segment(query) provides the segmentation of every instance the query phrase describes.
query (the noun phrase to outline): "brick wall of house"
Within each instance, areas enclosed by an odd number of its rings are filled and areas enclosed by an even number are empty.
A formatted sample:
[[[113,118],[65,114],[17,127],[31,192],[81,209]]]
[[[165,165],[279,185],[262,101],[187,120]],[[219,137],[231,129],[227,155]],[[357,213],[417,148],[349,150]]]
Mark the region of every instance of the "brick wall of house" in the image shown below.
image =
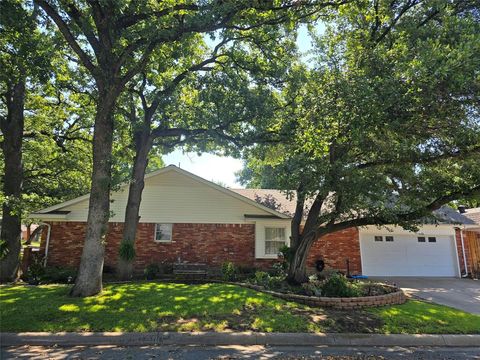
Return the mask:
[[[213,267],[219,267],[226,261],[231,261],[238,265],[247,267],[268,268],[277,260],[269,259],[255,259],[255,228],[253,224],[173,224],[172,243],[161,243],[153,241],[155,224],[151,223],[139,223],[137,232],[135,269],[140,272],[148,265],[154,263],[173,263],[179,259],[183,261],[205,263]],[[325,236],[315,242],[308,260],[308,267],[313,269],[317,259],[324,258],[328,267],[346,271],[345,258],[350,258],[350,273],[361,273],[358,233],[357,229],[348,229]],[[48,264],[52,266],[62,266],[75,267],[79,265],[84,238],[86,222],[52,222],[48,259]],[[123,223],[109,223],[109,229],[106,242],[105,255],[105,265],[113,268],[116,264],[123,228]],[[44,241],[40,246],[44,249]]]
[[[165,262],[172,263],[180,259],[184,261],[206,263],[211,266],[219,266],[227,260],[243,266],[268,267],[275,261],[271,260],[255,259],[254,253],[255,239],[255,228],[253,224],[173,224],[172,243],[161,243],[153,241],[155,224],[151,223],[140,223],[137,230],[135,267],[137,271],[143,270],[148,264]],[[75,267],[79,265],[84,238],[86,222],[52,222],[48,259],[48,264],[52,266],[62,266]],[[123,229],[123,223],[109,223],[109,229],[106,242],[105,255],[105,266],[115,267]],[[40,246],[45,249],[45,242]]]
[[[346,273],[347,269],[346,263],[346,259],[349,259],[349,264],[350,274],[360,274],[362,270],[361,265],[360,247],[359,238],[359,233],[357,228],[350,228],[326,235],[318,239],[313,245],[307,261],[307,265],[310,269],[315,267],[315,262],[319,259],[324,259],[327,268],[340,270]]]

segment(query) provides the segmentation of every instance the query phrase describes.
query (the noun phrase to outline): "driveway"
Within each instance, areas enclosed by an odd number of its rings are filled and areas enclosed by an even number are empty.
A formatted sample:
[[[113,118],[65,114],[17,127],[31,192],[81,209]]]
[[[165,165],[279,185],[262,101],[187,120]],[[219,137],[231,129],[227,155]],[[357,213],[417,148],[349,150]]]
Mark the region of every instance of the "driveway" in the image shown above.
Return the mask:
[[[389,283],[394,283],[401,288],[408,294],[423,299],[462,310],[468,312],[480,315],[480,281],[469,279],[448,278],[404,277],[389,277],[380,279]]]

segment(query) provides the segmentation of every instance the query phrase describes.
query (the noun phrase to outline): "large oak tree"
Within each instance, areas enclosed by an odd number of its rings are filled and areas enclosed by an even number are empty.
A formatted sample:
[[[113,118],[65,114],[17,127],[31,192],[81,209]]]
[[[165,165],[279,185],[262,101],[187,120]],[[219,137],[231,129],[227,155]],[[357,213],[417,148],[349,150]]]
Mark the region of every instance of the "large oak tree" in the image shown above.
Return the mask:
[[[188,41],[198,34],[211,33],[221,29],[248,30],[266,24],[281,23],[290,20],[292,13],[302,13],[304,17],[316,13],[325,7],[337,4],[337,2],[321,2],[231,1],[164,1],[159,3],[147,1],[124,1],[100,0],[74,1],[34,0],[56,25],[69,45],[76,54],[78,60],[89,72],[95,83],[97,104],[93,140],[93,166],[86,235],[78,276],[71,292],[72,296],[88,296],[100,292],[102,288],[102,273],[104,258],[104,241],[108,226],[111,177],[112,148],[114,125],[114,112],[117,101],[128,83],[148,65],[153,52],[163,47],[168,51],[172,45]]]
[[[345,7],[325,23],[326,31],[315,36],[315,65],[308,67],[298,65],[284,93],[286,103],[283,116],[278,119],[278,127],[291,130],[291,136],[275,146],[260,146],[250,151],[247,160],[252,172],[243,172],[244,179],[253,178],[256,183],[266,168],[276,188],[296,190],[296,209],[291,226],[291,247],[293,255],[288,276],[289,281],[297,283],[306,281],[306,258],[313,243],[326,234],[354,226],[396,224],[413,230],[422,219],[452,200],[480,193],[480,81],[480,26],[478,8],[471,1],[357,1]]]
[[[48,51],[52,49],[50,39],[42,37],[37,27],[37,19],[35,11],[27,8],[19,1],[10,0],[0,3],[0,95],[1,99],[0,120],[2,155],[4,162],[2,181],[2,212],[0,246],[0,281],[10,281],[16,278],[18,269],[21,246],[20,240],[21,236],[22,188],[24,173],[22,158],[23,135],[25,122],[25,105],[27,94],[40,80],[45,78],[50,69],[48,62]]]
[[[152,147],[166,153],[179,146],[196,152],[214,151],[223,153],[238,153],[242,147],[270,136],[267,127],[275,112],[277,85],[286,74],[292,57],[295,53],[295,29],[276,25],[241,32],[226,30],[216,36],[214,44],[209,46],[200,35],[181,51],[182,56],[174,59],[164,51],[156,56],[153,65],[138,77],[138,83],[129,90],[122,112],[130,121],[135,152],[125,213],[123,236],[119,252],[118,275],[126,280],[132,276],[132,267],[135,254],[134,244],[138,222],[145,173]],[[170,49],[178,53],[179,49]]]

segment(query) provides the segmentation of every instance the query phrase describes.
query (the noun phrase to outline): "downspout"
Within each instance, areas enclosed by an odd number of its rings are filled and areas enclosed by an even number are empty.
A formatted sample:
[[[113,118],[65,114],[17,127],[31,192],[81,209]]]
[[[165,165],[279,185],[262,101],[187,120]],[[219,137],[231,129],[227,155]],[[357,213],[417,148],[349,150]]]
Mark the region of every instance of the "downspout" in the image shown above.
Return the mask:
[[[459,226],[458,228],[460,232],[461,244],[463,259],[464,264],[465,274],[460,277],[467,277],[468,275],[468,270],[466,256],[464,243],[464,239],[463,232],[465,228],[465,224],[463,231]]]
[[[40,225],[46,225],[48,230],[47,231],[47,235],[45,249],[45,254],[43,264],[43,265],[45,268],[47,264],[47,260],[49,245],[51,230],[51,225],[47,223],[40,223]]]

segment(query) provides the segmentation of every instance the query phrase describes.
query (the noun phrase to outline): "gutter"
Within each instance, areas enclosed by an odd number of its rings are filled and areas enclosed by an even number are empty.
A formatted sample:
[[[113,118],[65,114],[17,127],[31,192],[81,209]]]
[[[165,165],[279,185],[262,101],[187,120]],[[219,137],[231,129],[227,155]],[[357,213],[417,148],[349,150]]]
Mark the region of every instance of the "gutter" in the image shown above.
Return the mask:
[[[43,265],[45,268],[47,264],[47,260],[49,245],[51,230],[51,225],[47,223],[41,223],[38,225],[43,225],[47,226],[48,230],[47,231],[47,235],[45,249],[45,254],[43,264]]]

